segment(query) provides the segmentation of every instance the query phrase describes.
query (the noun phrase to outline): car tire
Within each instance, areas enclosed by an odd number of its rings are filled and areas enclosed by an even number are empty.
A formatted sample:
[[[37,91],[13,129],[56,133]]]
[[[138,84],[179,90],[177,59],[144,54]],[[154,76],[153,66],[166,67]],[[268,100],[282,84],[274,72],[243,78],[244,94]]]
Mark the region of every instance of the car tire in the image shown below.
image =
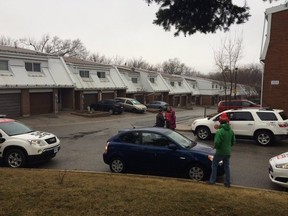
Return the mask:
[[[109,111],[108,111],[110,115],[114,114],[114,113],[113,109],[109,109]]]
[[[193,164],[191,165],[190,165],[187,171],[187,177],[190,179],[198,181],[203,181],[207,180],[209,176],[208,175],[208,171],[203,165],[197,164]]]
[[[5,152],[4,161],[5,165],[9,167],[16,168],[25,167],[27,159],[26,160],[26,156],[22,150],[16,149],[10,149],[6,154]]]
[[[202,140],[206,140],[210,139],[211,135],[211,133],[209,129],[209,128],[201,126],[202,127],[198,127],[196,131],[196,136],[197,134],[198,139]]]
[[[125,164],[123,160],[121,158],[117,157],[118,158],[113,158],[110,162],[110,170],[115,173],[123,173],[125,170]]]
[[[270,131],[264,130],[259,130],[261,131],[257,131],[255,135],[255,139],[258,144],[262,146],[267,146],[271,145],[274,141],[274,136]]]

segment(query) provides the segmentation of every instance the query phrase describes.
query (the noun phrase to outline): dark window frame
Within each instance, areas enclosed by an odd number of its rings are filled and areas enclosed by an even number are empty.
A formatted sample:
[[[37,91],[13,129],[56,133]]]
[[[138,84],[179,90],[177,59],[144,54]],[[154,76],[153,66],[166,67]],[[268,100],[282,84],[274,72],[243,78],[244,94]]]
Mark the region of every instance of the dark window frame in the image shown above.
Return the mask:
[[[33,62],[25,62],[25,67],[26,71],[31,72],[41,72],[41,63]]]

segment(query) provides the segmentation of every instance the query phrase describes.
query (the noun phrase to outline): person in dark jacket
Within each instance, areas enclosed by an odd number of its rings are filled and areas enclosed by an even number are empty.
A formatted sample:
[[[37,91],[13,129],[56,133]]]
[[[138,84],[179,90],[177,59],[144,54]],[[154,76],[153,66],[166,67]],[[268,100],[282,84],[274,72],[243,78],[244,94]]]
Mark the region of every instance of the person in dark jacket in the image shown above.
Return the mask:
[[[164,117],[162,108],[160,108],[157,115],[156,116],[156,122],[155,127],[164,127],[165,125],[165,119]]]
[[[225,172],[225,177],[224,184],[226,187],[230,187],[231,183],[230,176],[230,161],[231,149],[235,142],[235,137],[234,133],[229,124],[229,118],[225,115],[221,115],[219,119],[220,125],[217,131],[215,136],[214,141],[216,152],[213,158],[212,165],[212,167],[211,165],[212,170],[208,184],[215,184],[217,176],[217,168],[220,161],[223,161],[223,164]]]

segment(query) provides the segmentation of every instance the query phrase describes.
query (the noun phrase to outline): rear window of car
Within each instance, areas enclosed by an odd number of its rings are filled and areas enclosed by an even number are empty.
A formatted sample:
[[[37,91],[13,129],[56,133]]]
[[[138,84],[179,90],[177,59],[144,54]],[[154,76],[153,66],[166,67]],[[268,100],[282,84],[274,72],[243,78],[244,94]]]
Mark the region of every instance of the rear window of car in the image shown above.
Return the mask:
[[[270,112],[257,112],[258,117],[263,121],[277,121],[278,119],[276,115],[274,114],[276,113]]]
[[[287,116],[285,112],[279,112],[279,114],[283,120],[287,120],[288,119]]]

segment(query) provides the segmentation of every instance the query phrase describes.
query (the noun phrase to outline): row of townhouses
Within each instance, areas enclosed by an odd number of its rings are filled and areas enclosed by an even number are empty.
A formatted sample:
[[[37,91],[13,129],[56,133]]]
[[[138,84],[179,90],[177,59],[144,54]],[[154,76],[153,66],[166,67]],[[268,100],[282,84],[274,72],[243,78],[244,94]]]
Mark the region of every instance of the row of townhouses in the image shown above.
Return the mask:
[[[50,113],[56,113],[63,110],[80,111],[86,110],[89,105],[101,100],[118,97],[124,97],[135,98],[144,104],[154,100],[166,101],[171,105],[175,107],[185,107],[193,105],[209,106],[217,104],[225,96],[223,84],[218,81],[194,77],[179,76],[133,68],[101,64],[70,57],[60,57],[25,49],[14,47],[0,46],[0,97],[1,103],[0,110],[0,114],[6,114],[7,116],[16,117]],[[238,84],[236,90],[237,98],[246,98],[257,94],[254,90],[246,86]],[[230,89],[226,89],[226,94],[229,94]]]

